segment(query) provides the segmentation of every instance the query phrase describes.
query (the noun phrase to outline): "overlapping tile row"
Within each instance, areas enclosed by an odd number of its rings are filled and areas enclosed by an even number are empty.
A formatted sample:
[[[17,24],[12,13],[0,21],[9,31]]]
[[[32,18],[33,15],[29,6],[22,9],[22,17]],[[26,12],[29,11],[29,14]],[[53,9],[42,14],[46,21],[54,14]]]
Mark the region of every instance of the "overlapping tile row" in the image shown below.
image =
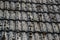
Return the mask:
[[[33,33],[35,34],[31,33],[24,33],[26,32],[21,33],[9,32],[7,33],[6,31],[5,34],[6,36],[7,34],[6,39],[7,40],[59,40],[60,39],[60,35],[56,34],[47,34],[43,35],[45,34]],[[1,37],[3,35],[3,31],[0,35]]]
[[[60,3],[56,4],[58,3],[53,3],[54,4],[56,5],[52,5],[52,3],[50,3],[47,2],[46,5],[42,2],[43,3],[35,3],[29,2],[25,3],[27,2],[24,2],[20,3],[22,2],[17,2],[5,1],[0,1],[0,6],[1,4],[0,9],[4,9],[13,10],[18,10],[31,11],[35,11],[39,12],[37,11],[48,12],[46,11],[51,12],[59,12],[60,11],[59,8],[60,10],[60,5],[57,5]],[[49,4],[49,5],[48,6],[48,4]],[[50,4],[51,4],[51,5],[50,6]]]
[[[0,10],[0,19],[7,19],[18,20],[22,20],[29,21],[27,20],[35,21],[39,22],[40,21],[46,22],[44,21],[53,22],[60,22],[60,14],[58,13],[54,14],[56,13],[52,14],[54,13],[42,13],[30,12],[25,12],[13,11],[3,10],[5,11]]]
[[[60,23],[50,23],[38,22],[32,22],[20,21],[14,21],[10,20],[8,21],[6,20],[2,21],[1,19],[0,24],[0,30],[4,30],[4,29],[8,31],[8,30],[12,30],[15,31],[13,30],[24,31],[32,31],[32,32],[36,31],[43,32],[53,32],[51,33],[55,32],[60,33]]]
[[[3,39],[10,40],[60,40],[60,0],[0,0],[0,40],[5,40]]]

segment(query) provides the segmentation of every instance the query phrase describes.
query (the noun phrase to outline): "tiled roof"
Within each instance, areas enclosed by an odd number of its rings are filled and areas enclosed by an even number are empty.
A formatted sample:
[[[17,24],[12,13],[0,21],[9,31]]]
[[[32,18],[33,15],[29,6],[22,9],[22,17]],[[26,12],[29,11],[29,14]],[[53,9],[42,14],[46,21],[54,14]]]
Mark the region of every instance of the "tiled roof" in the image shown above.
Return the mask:
[[[3,39],[10,40],[60,40],[60,0],[0,0],[0,40],[5,40]],[[4,35],[5,33],[5,37],[3,37]]]

